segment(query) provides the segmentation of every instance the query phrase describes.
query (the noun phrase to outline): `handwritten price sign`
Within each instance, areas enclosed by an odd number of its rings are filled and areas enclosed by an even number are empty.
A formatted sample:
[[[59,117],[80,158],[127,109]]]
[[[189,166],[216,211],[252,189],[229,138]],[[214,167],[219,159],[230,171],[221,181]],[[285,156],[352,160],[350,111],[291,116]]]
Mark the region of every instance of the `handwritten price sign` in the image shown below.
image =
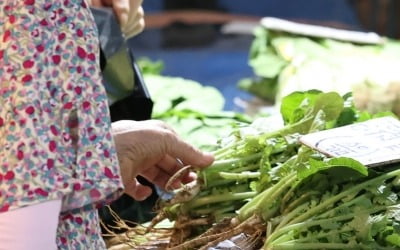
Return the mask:
[[[400,121],[393,117],[382,117],[363,122],[341,127],[305,135],[300,138],[301,143],[313,148],[330,157],[350,157],[358,161],[367,166],[375,166],[393,163],[400,161]]]

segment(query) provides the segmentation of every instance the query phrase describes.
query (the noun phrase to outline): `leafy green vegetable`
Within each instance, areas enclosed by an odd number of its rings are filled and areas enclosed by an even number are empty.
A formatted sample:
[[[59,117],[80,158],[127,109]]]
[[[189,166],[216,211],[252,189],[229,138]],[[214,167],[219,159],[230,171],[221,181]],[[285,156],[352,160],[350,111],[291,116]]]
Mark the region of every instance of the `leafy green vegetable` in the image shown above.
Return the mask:
[[[140,57],[139,59],[138,57],[137,63],[143,75],[160,75],[162,72],[164,68],[164,63],[160,60],[154,61],[146,57]]]
[[[362,174],[363,175],[367,176],[368,174],[367,170],[364,165],[353,159],[349,158],[336,158],[330,159],[324,162],[325,161],[318,161],[311,158],[310,158],[308,166],[298,170],[298,177],[299,179],[303,179],[316,173],[319,171],[325,170],[329,169],[333,167],[344,167],[352,169]]]
[[[400,65],[400,41],[387,38],[383,44],[373,45],[365,45],[327,39],[320,39],[266,29],[259,26],[254,32],[254,38],[249,55],[249,65],[253,68],[256,78],[252,80],[247,78],[240,82],[237,86],[269,102],[275,101],[278,106],[282,98],[295,91],[306,91],[312,89],[317,89],[325,92],[334,91],[342,95],[353,91],[356,106],[360,109],[374,113],[384,111],[393,111],[400,114],[400,93],[400,78],[397,72]]]
[[[220,148],[213,152],[217,160],[207,168],[198,170],[198,183],[191,188],[185,187],[171,200],[162,202],[162,214],[186,227],[178,229],[191,231],[194,238],[178,245],[177,249],[190,249],[209,246],[209,240],[222,241],[250,228],[265,228],[264,249],[395,249],[399,245],[400,225],[400,171],[397,167],[372,170],[351,158],[329,158],[299,143],[298,139],[300,135],[358,121],[365,118],[351,103],[351,95],[341,96],[336,93],[325,93],[315,90],[304,92],[296,92],[284,98],[282,102],[282,119],[286,122],[272,128],[273,117],[264,118],[249,125],[236,128],[230,136],[221,141]],[[206,219],[208,223],[200,227],[189,222]],[[231,223],[224,224],[227,218]]]
[[[222,111],[224,104],[224,99],[221,93],[216,89],[212,87],[203,86],[199,83],[192,80],[176,77],[172,77],[153,75],[145,75],[144,79],[151,95],[155,102],[154,104],[153,113],[155,117],[159,116],[173,108],[178,110],[187,109],[194,110],[198,112],[209,113]]]
[[[215,88],[210,86],[203,86],[199,83],[195,81],[178,77],[170,77],[145,73],[144,78],[151,97],[154,103],[152,118],[162,120],[171,125],[184,140],[204,150],[213,150],[217,145],[217,139],[224,135],[226,128],[234,127],[242,123],[248,124],[250,121],[247,116],[239,113],[223,111],[223,108],[225,100],[221,93]]]

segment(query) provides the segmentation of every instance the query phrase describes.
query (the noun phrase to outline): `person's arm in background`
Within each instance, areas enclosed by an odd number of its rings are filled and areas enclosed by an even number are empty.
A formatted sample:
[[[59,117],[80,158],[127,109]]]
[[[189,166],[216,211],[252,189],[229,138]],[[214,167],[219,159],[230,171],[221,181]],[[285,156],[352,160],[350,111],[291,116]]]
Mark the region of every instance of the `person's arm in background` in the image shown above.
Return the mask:
[[[141,5],[143,0],[89,0],[89,4],[94,7],[112,7],[113,11],[116,16],[121,28],[122,33],[124,34],[126,39],[130,38],[136,35],[142,31],[145,27],[144,18],[144,13],[143,9]]]

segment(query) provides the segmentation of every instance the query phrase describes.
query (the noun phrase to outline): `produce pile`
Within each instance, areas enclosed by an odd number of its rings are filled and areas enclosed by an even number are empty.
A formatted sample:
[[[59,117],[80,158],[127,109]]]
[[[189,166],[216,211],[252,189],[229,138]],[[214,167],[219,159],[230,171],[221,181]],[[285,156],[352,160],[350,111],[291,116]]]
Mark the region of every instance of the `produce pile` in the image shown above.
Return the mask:
[[[281,104],[281,117],[257,118],[252,124],[236,127],[228,137],[220,138],[219,147],[215,152],[216,160],[211,166],[204,169],[197,169],[193,166],[187,166],[185,170],[192,169],[197,171],[198,177],[197,181],[186,185],[174,193],[171,199],[160,201],[157,215],[149,225],[131,230],[124,239],[132,248],[140,249],[140,245],[155,243],[158,249],[224,249],[222,245],[227,242],[250,249],[400,249],[400,203],[399,199],[400,171],[396,166],[369,169],[352,158],[329,158],[299,143],[299,137],[305,134],[367,120],[377,116],[392,115],[388,113],[372,115],[355,108],[350,94],[342,96],[334,92],[311,91],[295,92],[283,98]],[[173,223],[167,228],[158,228],[166,223],[166,219]],[[134,241],[141,234],[141,242]]]
[[[386,38],[382,44],[369,45],[338,41],[332,39],[309,37],[302,35],[282,32],[259,27],[254,31],[255,36],[249,54],[249,63],[257,77],[244,79],[239,83],[239,87],[269,102],[276,102],[278,106],[283,97],[295,91],[305,91],[311,89],[318,89],[325,92],[334,91],[342,94],[353,92],[354,100],[357,107],[373,112],[391,110],[400,115],[400,76],[398,72],[400,65],[400,41]]]

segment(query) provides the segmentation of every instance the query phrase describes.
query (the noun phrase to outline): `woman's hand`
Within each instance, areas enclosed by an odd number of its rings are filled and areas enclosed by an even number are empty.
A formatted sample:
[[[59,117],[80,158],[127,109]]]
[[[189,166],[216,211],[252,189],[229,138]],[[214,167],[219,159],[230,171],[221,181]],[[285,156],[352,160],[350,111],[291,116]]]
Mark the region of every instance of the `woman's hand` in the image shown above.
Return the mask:
[[[120,24],[121,30],[127,39],[132,37],[143,31],[145,26],[144,17],[144,13],[143,9],[141,5],[143,0],[89,0],[89,5],[96,7],[112,7],[115,14]]]
[[[163,122],[155,120],[141,121],[122,120],[113,123],[112,128],[122,175],[123,182],[125,186],[125,192],[137,200],[143,200],[150,196],[152,191],[151,188],[140,184],[136,179],[138,175],[142,176],[159,187],[164,188],[170,178],[180,169],[185,165],[191,165],[201,167],[210,165],[214,159],[212,155],[200,151],[181,140],[175,132],[167,125]],[[188,172],[179,177],[171,186],[175,188],[180,187],[181,183],[187,183],[194,180],[196,174]]]

